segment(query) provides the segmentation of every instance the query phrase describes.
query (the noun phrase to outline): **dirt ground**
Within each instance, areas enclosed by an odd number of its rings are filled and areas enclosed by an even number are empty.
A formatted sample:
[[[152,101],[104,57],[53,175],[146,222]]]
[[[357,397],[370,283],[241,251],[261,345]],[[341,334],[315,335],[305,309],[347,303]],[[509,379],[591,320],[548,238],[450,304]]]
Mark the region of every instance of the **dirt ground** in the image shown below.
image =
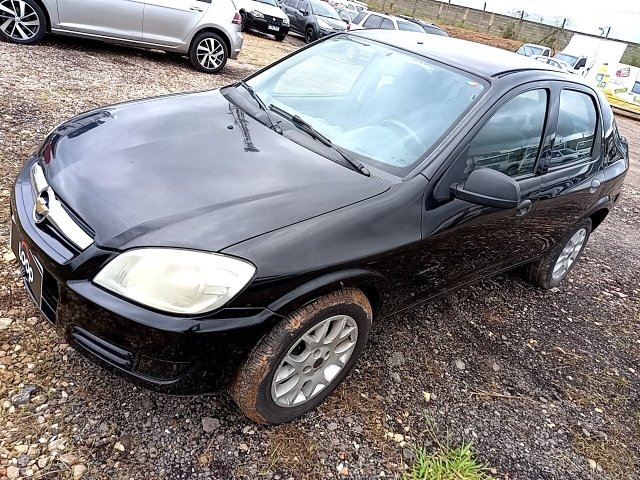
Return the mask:
[[[256,479],[400,478],[413,458],[413,446],[433,447],[435,440],[472,441],[479,460],[489,464],[499,479],[640,479],[640,166],[640,123],[619,117],[619,127],[630,143],[632,163],[620,205],[591,237],[586,252],[569,279],[558,288],[545,292],[528,285],[515,273],[503,275],[448,295],[408,314],[375,322],[370,342],[356,369],[325,405],[296,422],[276,427],[255,426],[239,413],[225,394],[207,397],[172,397],[143,391],[89,363],[65,344],[39,315],[24,292],[8,246],[8,228],[0,229],[0,478],[17,475],[34,478],[139,479],[245,478]],[[248,35],[240,61],[230,61],[222,76],[209,76],[196,72],[184,61],[160,53],[63,38],[48,38],[41,46],[23,47],[0,42],[0,224],[9,226],[8,201],[12,182],[25,159],[51,128],[68,117],[97,106],[159,94],[214,88],[238,79],[303,44],[294,36],[281,43],[256,35]]]

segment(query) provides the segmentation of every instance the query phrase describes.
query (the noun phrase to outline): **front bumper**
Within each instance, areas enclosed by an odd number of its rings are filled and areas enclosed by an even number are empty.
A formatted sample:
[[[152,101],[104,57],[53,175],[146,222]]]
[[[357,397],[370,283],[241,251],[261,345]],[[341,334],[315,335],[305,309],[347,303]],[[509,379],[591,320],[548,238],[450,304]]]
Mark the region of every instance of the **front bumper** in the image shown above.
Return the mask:
[[[33,201],[28,172],[29,162],[17,179],[11,199],[12,235],[17,235],[43,268],[42,302],[38,306],[43,314],[67,342],[88,358],[146,388],[173,394],[189,394],[213,392],[222,389],[234,375],[240,363],[270,326],[280,317],[266,308],[224,308],[210,315],[186,318],[169,315],[148,309],[113,295],[93,284],[91,280],[97,271],[116,254],[92,245],[82,252],[75,251],[52,229],[47,229],[35,224],[32,217]],[[32,298],[36,296],[26,287]]]
[[[248,28],[250,28],[264,33],[276,35],[280,35],[285,36],[288,32],[291,25],[284,25],[280,23],[276,20],[270,19],[276,17],[263,18],[259,18],[254,16],[249,12],[247,12]]]

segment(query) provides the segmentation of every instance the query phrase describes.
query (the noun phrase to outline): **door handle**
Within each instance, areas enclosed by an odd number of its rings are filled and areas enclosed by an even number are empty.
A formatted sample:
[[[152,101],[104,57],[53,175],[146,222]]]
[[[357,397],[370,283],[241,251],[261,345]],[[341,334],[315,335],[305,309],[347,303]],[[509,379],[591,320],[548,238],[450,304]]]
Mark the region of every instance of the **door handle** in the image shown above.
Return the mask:
[[[518,203],[516,216],[520,217],[526,215],[530,210],[532,206],[532,204],[531,200],[525,199],[527,200],[523,200],[519,205]]]
[[[192,11],[202,12],[203,10],[202,8],[195,6],[191,6],[190,9]]]
[[[595,179],[594,178],[591,182],[590,187],[590,193],[595,193],[598,189],[600,187],[601,183],[599,180]]]

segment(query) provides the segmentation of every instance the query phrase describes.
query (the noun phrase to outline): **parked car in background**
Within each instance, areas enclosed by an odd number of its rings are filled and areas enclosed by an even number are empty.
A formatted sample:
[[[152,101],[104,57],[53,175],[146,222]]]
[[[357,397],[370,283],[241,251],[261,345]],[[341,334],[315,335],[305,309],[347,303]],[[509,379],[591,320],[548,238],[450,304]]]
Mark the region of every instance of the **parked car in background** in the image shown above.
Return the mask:
[[[356,17],[352,23],[348,27],[349,30],[367,29],[376,29],[399,30],[425,33],[424,29],[419,25],[395,16],[367,11],[361,11]]]
[[[252,29],[265,33],[271,34],[275,36],[276,40],[281,41],[285,39],[290,27],[290,22],[288,17],[278,5],[275,0],[236,0],[242,20],[241,27],[242,31],[246,31]]]
[[[318,0],[285,0],[283,7],[284,11],[289,18],[292,30],[303,35],[307,43],[311,43],[317,39],[337,32],[341,32],[345,31],[347,27],[333,6]]]
[[[524,44],[516,50],[516,53],[526,56],[543,56],[547,57],[551,56],[551,48],[542,45],[530,44]]]
[[[444,36],[449,36],[448,32],[441,27],[433,23],[420,19],[414,18],[409,16],[401,15],[397,15],[397,17],[404,19],[417,24],[422,27],[425,32],[429,34]]]
[[[229,58],[236,59],[241,50],[243,39],[240,29],[241,19],[233,0],[146,0],[142,1],[120,0],[103,1],[67,0],[0,0],[0,36],[11,42],[21,44],[35,44],[42,40],[46,31],[57,34],[101,40],[109,42],[156,49],[188,55],[192,66],[205,73],[217,73],[223,68]]]
[[[234,84],[218,90],[158,97],[94,109],[56,126],[26,160],[10,192],[11,244],[28,295],[68,344],[92,360],[140,385],[169,393],[205,393],[227,388],[244,414],[259,423],[282,423],[303,415],[321,404],[350,372],[365,348],[374,321],[394,322],[400,312],[478,280],[521,266],[526,279],[540,288],[552,289],[570,274],[591,235],[618,202],[629,165],[628,143],[618,132],[611,107],[600,90],[541,63],[485,45],[421,33],[372,30],[325,37]],[[352,43],[364,50],[363,62],[345,68],[344,53]],[[436,328],[435,323],[423,322],[414,328]],[[581,159],[574,155],[578,148],[588,153]],[[510,170],[501,165],[504,160],[518,167]],[[549,159],[558,144],[560,157]]]
[[[356,13],[350,10],[345,8],[342,6],[335,6],[336,11],[341,19],[346,23],[348,24],[352,22],[355,18],[357,15]]]
[[[530,58],[532,58],[569,73],[577,73],[571,65],[564,61],[558,58],[542,56],[540,55],[535,55]]]

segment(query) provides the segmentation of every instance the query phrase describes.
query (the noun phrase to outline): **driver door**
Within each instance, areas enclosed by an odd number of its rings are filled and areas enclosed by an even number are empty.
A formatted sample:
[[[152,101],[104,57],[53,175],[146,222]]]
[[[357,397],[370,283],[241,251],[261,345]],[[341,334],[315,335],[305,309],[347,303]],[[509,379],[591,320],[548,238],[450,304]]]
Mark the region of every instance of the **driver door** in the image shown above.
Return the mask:
[[[485,115],[485,122],[471,132],[463,142],[453,161],[442,166],[427,192],[422,227],[423,242],[417,262],[414,280],[422,298],[427,298],[534,258],[544,252],[543,244],[535,240],[536,230],[541,227],[536,211],[541,182],[538,160],[541,153],[549,149],[550,134],[545,132],[551,93],[548,88],[530,88],[504,98]],[[464,182],[471,172],[480,168],[495,169],[515,179],[520,186],[521,200],[530,200],[526,209],[500,209],[476,205],[451,196],[450,185]]]
[[[60,22],[59,27],[65,30],[129,40],[141,40],[144,9],[144,3],[140,0],[57,0],[58,12]]]

